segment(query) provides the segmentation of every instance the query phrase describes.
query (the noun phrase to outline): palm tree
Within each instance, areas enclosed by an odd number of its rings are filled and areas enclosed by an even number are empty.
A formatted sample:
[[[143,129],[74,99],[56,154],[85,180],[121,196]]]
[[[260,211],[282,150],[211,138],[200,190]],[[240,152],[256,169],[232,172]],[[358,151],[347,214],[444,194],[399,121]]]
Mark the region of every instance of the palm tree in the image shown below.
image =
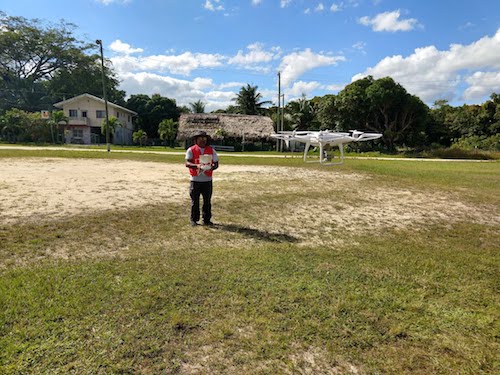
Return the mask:
[[[262,95],[257,92],[258,86],[252,86],[248,83],[246,87],[242,87],[237,95],[238,96],[232,100],[235,100],[239,110],[239,113],[250,115],[255,115],[262,114],[263,110],[262,105],[272,103],[269,101],[260,101]]]
[[[0,117],[0,133],[2,137],[12,143],[16,143],[23,134],[26,134],[27,129],[29,129],[31,122],[29,118],[29,114],[21,109],[13,108],[8,110],[4,115]]]
[[[192,113],[205,113],[205,103],[200,100],[197,101],[189,104],[189,105],[191,108]]]
[[[147,134],[144,130],[140,129],[139,130],[133,133],[133,141],[140,144],[141,147],[143,144],[143,142],[145,142],[147,138]]]
[[[287,111],[290,115],[292,123],[292,127],[297,130],[309,130],[314,128],[314,124],[315,120],[316,112],[310,101],[307,100],[304,93],[301,98],[297,100],[289,102],[287,106]]]
[[[22,133],[22,128],[16,123],[7,121],[2,119],[1,124],[0,134],[8,141],[12,143],[16,143],[18,136],[18,135]]]
[[[162,121],[161,121],[159,125],[158,132],[161,140],[165,140],[165,148],[167,145],[167,141],[169,141],[170,145],[172,145],[172,141],[175,139],[177,132],[178,127],[178,123],[171,119],[166,119]]]
[[[109,127],[109,131],[111,135],[114,135],[116,128],[122,126],[121,122],[115,117],[113,116],[112,115],[109,119],[108,123]],[[106,120],[104,120],[101,125],[101,134],[105,135],[106,133]]]
[[[62,139],[64,144],[64,133],[65,127],[68,123],[69,119],[65,115],[63,111],[53,111],[52,114],[51,118],[48,122],[50,126],[51,134],[53,143],[57,143],[56,142],[54,135],[54,126],[55,126],[57,130],[56,134],[59,139],[60,131],[59,125],[63,124],[64,126]]]

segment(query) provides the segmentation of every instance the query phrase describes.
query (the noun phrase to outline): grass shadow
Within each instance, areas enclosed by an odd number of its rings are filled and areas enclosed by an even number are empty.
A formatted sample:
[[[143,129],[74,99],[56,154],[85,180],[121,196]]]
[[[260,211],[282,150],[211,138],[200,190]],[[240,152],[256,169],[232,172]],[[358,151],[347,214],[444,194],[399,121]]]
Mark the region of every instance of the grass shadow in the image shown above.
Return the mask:
[[[279,233],[274,233],[251,228],[239,225],[233,224],[215,224],[209,228],[230,232],[233,233],[238,233],[248,237],[269,242],[277,242],[282,243],[286,242],[293,243],[297,243],[300,241],[299,238],[287,234]]]

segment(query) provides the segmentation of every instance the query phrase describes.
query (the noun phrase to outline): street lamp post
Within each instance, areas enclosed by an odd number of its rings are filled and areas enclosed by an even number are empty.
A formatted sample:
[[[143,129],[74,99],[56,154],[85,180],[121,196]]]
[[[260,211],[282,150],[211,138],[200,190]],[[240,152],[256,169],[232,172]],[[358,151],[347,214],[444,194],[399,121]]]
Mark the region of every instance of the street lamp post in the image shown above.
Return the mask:
[[[110,144],[109,119],[108,106],[106,90],[105,78],[104,65],[104,60],[103,51],[102,40],[97,39],[96,42],[100,47],[101,63],[102,80],[103,92],[103,97],[105,104],[105,119],[106,123],[105,128],[106,137],[107,151],[110,152]]]
[[[277,75],[278,77],[278,100],[277,117],[277,121],[276,132],[279,133],[280,129],[280,118],[281,98],[281,72],[279,71]],[[281,151],[281,140],[277,139],[276,150],[277,152]]]

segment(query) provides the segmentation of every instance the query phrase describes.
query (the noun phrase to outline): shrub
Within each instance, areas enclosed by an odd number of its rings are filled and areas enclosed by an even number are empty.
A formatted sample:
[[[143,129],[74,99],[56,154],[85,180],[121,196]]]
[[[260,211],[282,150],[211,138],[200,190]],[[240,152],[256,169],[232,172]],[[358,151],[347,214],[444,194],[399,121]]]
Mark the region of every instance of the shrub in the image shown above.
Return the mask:
[[[451,147],[466,150],[472,150],[495,151],[500,151],[500,134],[498,133],[490,137],[480,136],[472,136],[466,137],[464,136],[454,141]]]

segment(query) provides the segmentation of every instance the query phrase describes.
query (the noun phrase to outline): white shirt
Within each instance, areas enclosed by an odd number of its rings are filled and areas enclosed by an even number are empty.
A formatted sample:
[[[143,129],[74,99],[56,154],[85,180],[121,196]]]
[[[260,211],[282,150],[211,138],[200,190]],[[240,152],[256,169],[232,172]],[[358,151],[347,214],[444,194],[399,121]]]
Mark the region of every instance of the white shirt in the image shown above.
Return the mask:
[[[206,173],[201,172],[196,176],[191,176],[191,181],[200,182],[205,182],[212,181],[212,177],[205,174]],[[194,159],[194,157],[190,147],[186,152],[186,156],[185,157],[186,161],[188,161]],[[219,160],[218,156],[215,150],[215,149],[212,148],[213,152],[212,157],[212,162],[218,162]],[[204,155],[204,148],[200,148],[200,151],[201,155]]]

